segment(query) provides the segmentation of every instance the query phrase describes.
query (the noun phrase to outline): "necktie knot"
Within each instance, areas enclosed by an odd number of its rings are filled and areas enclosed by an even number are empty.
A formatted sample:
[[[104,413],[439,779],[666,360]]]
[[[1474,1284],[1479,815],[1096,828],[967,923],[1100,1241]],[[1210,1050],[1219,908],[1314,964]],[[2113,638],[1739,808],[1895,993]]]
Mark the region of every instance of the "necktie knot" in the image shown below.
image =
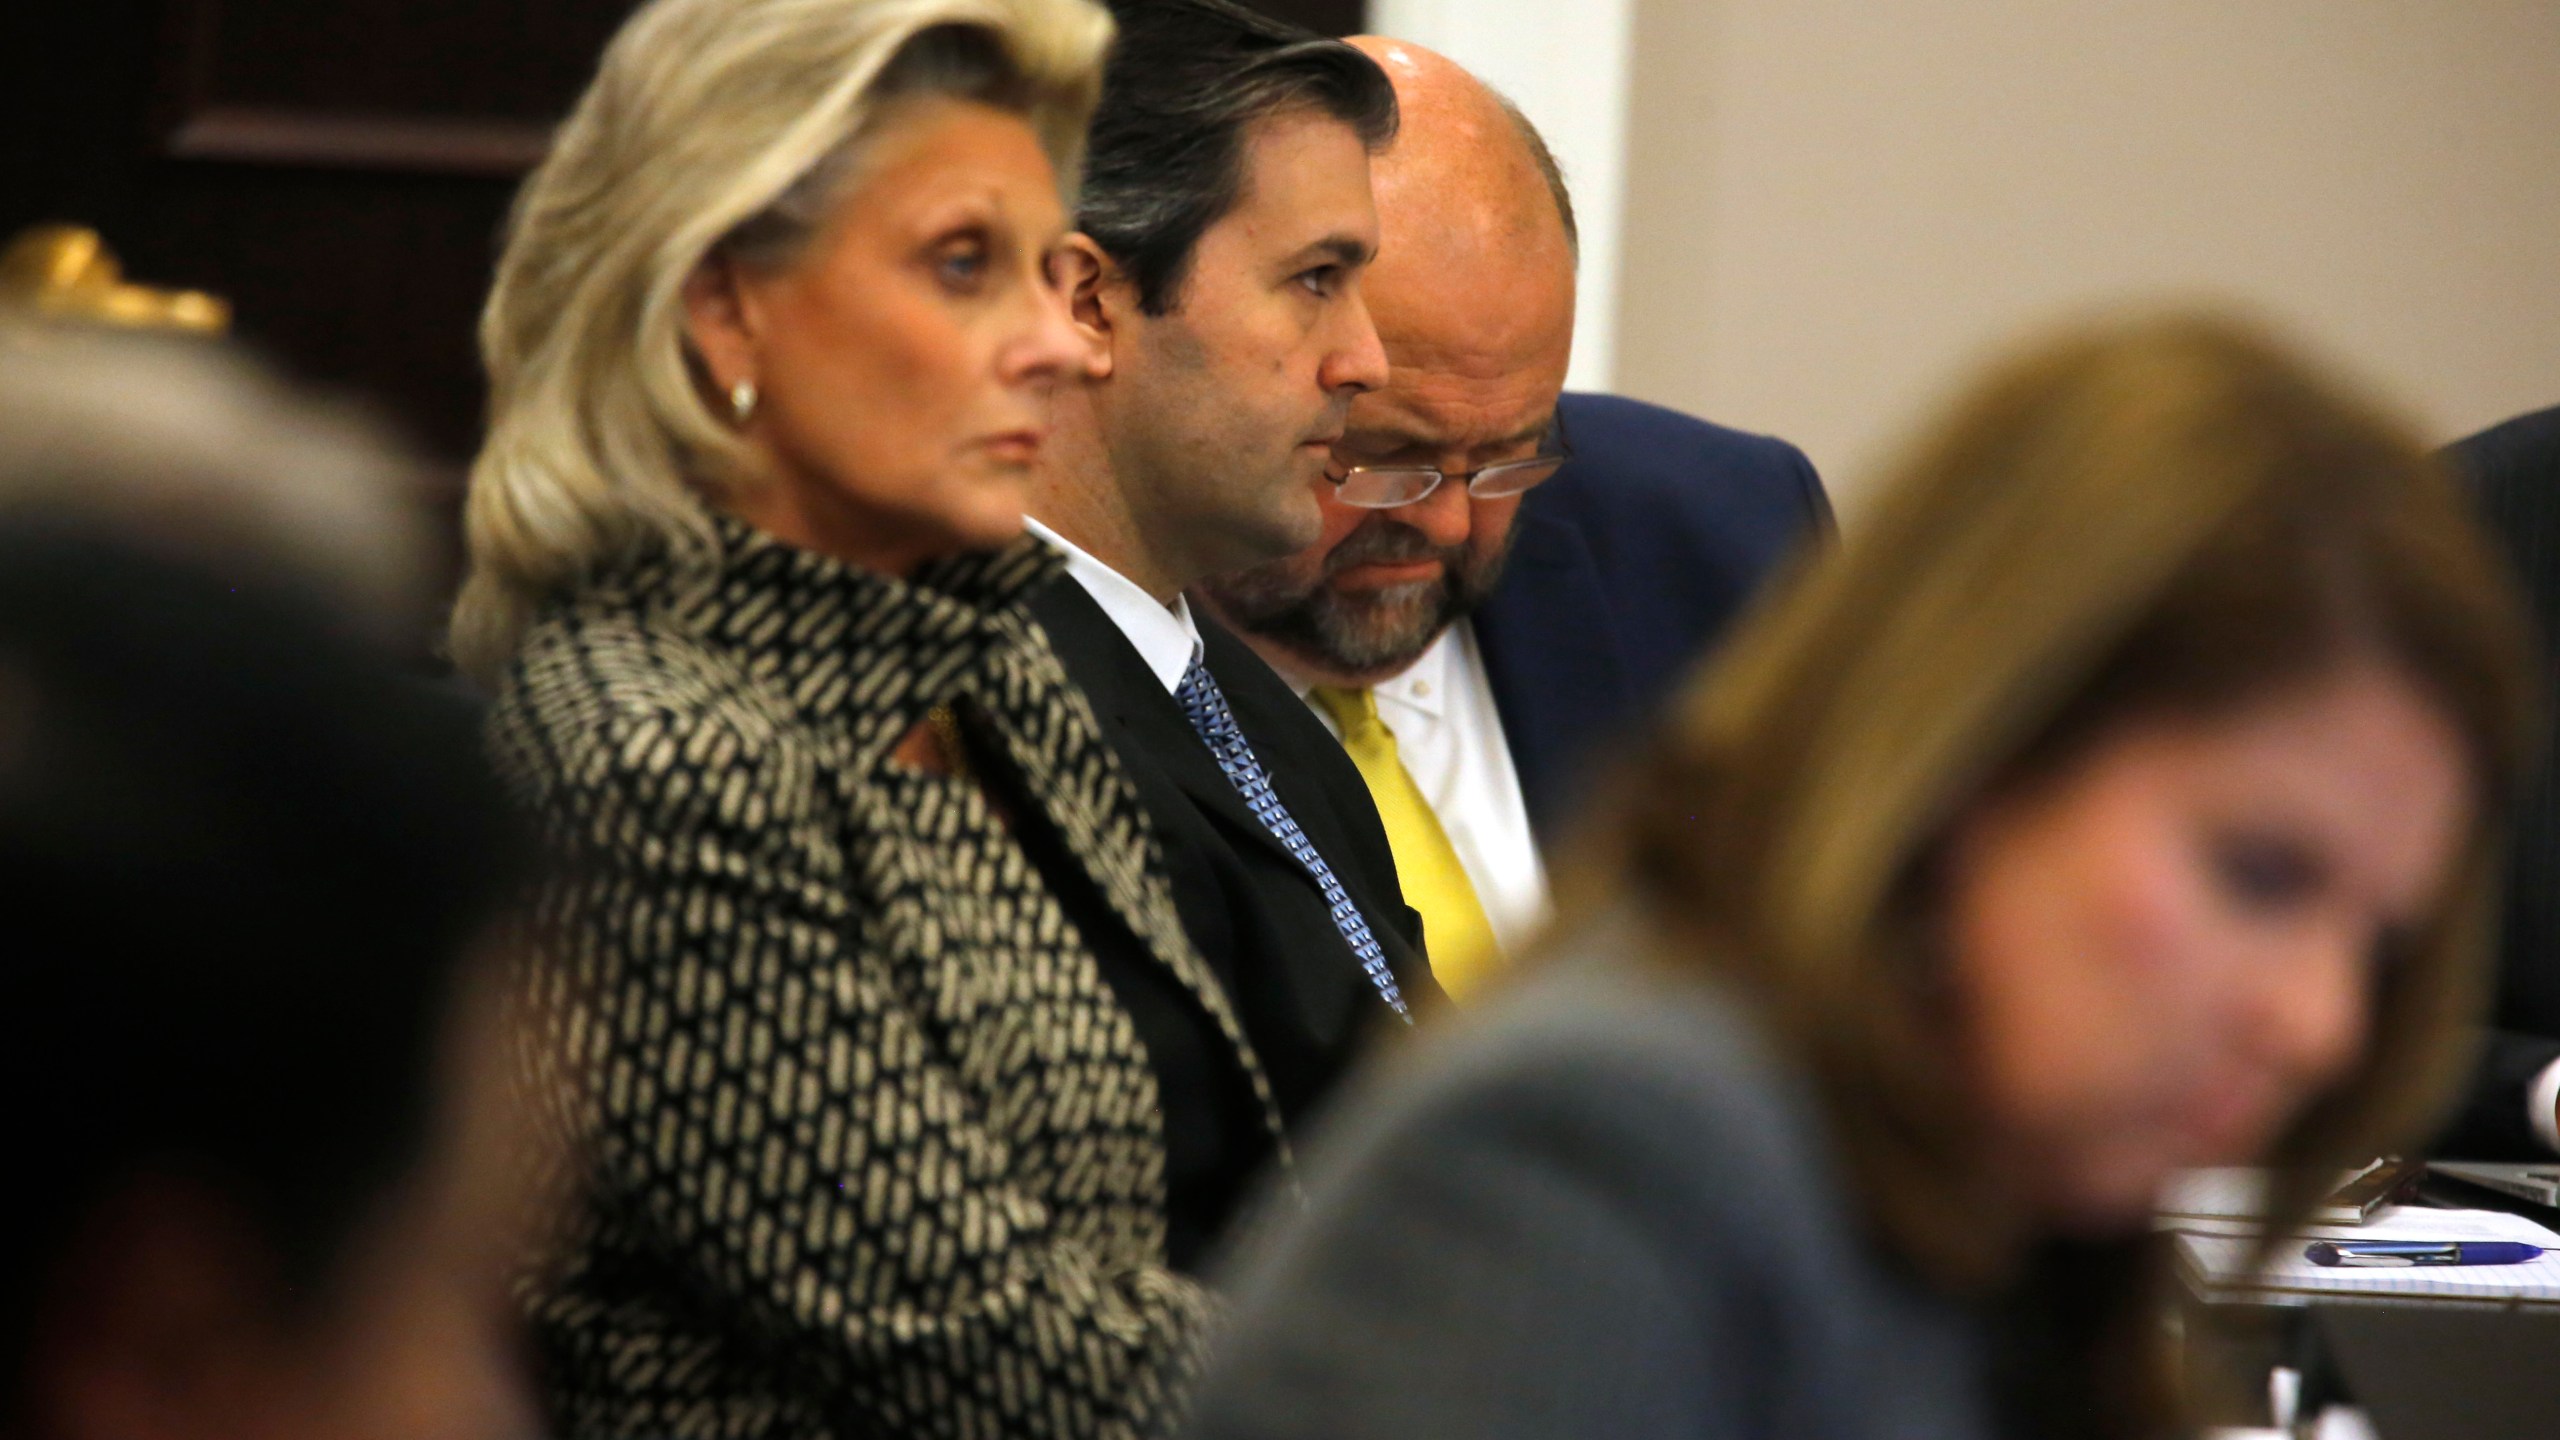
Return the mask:
[[[1392,742],[1392,735],[1384,729],[1373,688],[1317,686],[1308,693],[1335,722],[1347,744],[1362,743],[1383,734]]]
[[[1193,720],[1196,728],[1199,724],[1199,716],[1208,703],[1207,694],[1216,683],[1205,665],[1205,657],[1196,654],[1187,665],[1175,692],[1177,702]]]

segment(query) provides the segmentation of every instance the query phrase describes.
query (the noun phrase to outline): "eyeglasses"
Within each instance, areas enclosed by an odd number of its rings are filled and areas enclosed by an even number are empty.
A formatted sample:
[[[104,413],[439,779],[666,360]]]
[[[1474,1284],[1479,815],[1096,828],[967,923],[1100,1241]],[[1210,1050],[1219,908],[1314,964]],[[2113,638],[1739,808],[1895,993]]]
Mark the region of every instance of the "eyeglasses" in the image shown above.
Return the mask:
[[[1362,508],[1395,508],[1419,502],[1434,492],[1446,480],[1462,481],[1472,498],[1493,499],[1519,495],[1552,477],[1571,456],[1559,415],[1550,427],[1539,454],[1526,459],[1498,463],[1463,472],[1447,472],[1428,467],[1354,465],[1341,468],[1328,467],[1327,478],[1337,486],[1335,498],[1345,505]]]

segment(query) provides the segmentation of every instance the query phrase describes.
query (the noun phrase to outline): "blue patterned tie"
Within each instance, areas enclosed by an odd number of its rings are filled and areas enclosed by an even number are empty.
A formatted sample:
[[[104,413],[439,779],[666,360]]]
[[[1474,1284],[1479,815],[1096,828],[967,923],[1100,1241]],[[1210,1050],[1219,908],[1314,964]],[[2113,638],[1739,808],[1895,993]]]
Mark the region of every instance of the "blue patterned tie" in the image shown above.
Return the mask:
[[[1205,661],[1195,655],[1185,673],[1175,697],[1225,775],[1258,820],[1296,858],[1316,882],[1328,904],[1333,921],[1386,1003],[1410,1025],[1411,1015],[1377,939],[1335,875],[1278,798]]]

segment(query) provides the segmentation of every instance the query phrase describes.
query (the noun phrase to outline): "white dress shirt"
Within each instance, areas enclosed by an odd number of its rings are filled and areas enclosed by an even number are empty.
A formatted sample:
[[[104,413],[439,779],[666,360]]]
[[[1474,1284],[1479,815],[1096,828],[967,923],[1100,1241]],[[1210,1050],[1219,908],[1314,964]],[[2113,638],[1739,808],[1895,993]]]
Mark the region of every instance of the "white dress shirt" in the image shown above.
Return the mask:
[[[1064,555],[1068,576],[1084,589],[1137,650],[1144,662],[1171,694],[1178,691],[1185,672],[1202,651],[1200,635],[1186,598],[1178,595],[1170,607],[1159,602],[1144,589],[1034,519],[1025,518],[1027,530]]]
[[[1470,622],[1461,621],[1442,635],[1408,670],[1373,687],[1381,720],[1395,738],[1398,757],[1437,816],[1471,883],[1505,954],[1518,956],[1548,918],[1548,883],[1530,826],[1521,786]],[[1339,739],[1338,726],[1320,705],[1309,707]],[[1300,677],[1283,673],[1303,699],[1311,686]]]

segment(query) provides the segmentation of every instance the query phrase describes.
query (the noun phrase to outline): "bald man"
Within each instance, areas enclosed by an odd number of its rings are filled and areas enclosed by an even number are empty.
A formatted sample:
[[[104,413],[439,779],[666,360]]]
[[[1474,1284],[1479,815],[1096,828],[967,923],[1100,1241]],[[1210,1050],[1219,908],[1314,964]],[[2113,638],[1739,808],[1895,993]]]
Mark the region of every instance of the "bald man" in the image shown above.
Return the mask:
[[[1249,641],[1344,741],[1379,804],[1407,899],[1421,911],[1435,975],[1459,999],[1543,920],[1548,845],[1610,748],[1665,696],[1793,546],[1828,527],[1830,511],[1813,468],[1796,448],[1618,397],[1562,394],[1574,323],[1576,234],[1569,195],[1551,155],[1523,115],[1452,61],[1408,42],[1358,37],[1394,82],[1403,119],[1397,140],[1372,162],[1382,246],[1366,278],[1367,301],[1391,365],[1388,385],[1354,400],[1328,481],[1317,486],[1325,522],[1320,540],[1294,557],[1199,586],[1195,595]]]

